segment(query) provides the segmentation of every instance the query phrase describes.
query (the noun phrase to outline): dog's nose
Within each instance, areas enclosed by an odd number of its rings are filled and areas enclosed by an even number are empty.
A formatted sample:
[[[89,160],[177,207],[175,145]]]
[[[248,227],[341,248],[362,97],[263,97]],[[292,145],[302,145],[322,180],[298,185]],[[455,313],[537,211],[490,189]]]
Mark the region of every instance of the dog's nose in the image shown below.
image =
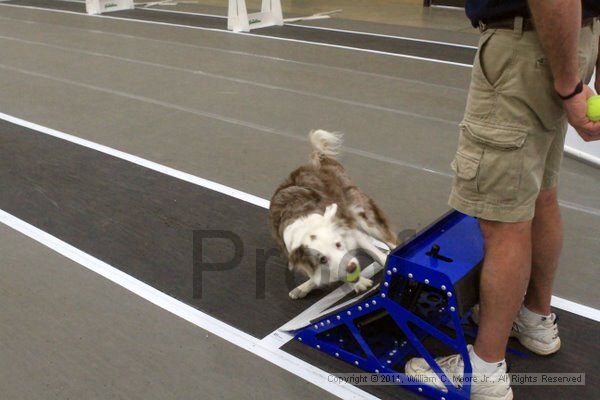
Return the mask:
[[[351,262],[346,268],[346,270],[348,273],[352,273],[355,272],[358,267],[358,266],[355,262]]]

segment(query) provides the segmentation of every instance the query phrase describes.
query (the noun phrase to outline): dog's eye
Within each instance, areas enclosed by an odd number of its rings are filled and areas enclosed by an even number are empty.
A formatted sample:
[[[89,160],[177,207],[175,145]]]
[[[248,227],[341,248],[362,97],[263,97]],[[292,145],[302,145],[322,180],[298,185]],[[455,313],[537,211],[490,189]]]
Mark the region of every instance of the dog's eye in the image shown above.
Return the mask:
[[[320,263],[322,264],[326,264],[327,262],[328,261],[326,256],[322,256],[320,259]]]
[[[336,244],[335,244],[338,249],[340,249],[342,246],[341,242],[336,242]]]

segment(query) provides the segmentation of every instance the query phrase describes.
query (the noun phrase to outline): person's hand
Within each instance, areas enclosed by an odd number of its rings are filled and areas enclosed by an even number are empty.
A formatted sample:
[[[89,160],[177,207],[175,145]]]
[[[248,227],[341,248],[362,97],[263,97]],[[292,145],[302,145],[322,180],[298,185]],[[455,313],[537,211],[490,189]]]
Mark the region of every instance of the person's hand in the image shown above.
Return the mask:
[[[563,102],[569,123],[573,126],[583,140],[587,142],[598,140],[600,140],[600,122],[592,122],[587,116],[587,99],[595,94],[589,86],[584,85],[583,92]],[[596,82],[597,88],[599,82],[597,77]]]

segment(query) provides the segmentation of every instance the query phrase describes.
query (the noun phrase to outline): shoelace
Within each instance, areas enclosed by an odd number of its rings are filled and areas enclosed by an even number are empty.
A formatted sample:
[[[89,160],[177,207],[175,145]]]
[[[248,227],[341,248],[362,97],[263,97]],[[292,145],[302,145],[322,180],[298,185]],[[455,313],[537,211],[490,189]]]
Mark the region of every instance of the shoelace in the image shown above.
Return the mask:
[[[558,322],[559,318],[558,315],[554,314],[551,315],[554,317],[553,326],[553,331],[554,335],[553,339],[556,339],[558,336]]]
[[[464,371],[464,364],[461,356],[457,354],[436,359],[439,366],[445,374],[447,378],[451,381],[454,386],[458,388],[462,388],[462,379]],[[460,375],[460,382],[455,381],[454,375]]]
[[[437,360],[438,364],[443,371],[447,374],[455,374],[458,367],[459,373],[463,374],[464,368],[463,360],[461,356],[457,354],[458,355],[453,355],[441,358]]]

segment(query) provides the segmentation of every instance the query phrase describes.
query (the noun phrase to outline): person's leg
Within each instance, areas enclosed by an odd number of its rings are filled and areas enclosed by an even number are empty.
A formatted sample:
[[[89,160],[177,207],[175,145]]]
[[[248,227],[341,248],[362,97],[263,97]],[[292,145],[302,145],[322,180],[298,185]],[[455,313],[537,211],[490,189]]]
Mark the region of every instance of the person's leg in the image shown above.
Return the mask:
[[[532,268],[530,281],[524,303],[525,307],[531,311],[541,315],[547,315],[551,313],[550,306],[553,283],[562,247],[562,224],[558,201],[556,188],[552,188],[541,191],[536,202],[536,209],[532,227]]]
[[[485,242],[485,256],[480,285],[480,316],[478,333],[474,347],[475,353],[486,362],[493,362],[503,360],[513,321],[522,303],[529,278],[531,267],[532,248],[531,241],[531,221],[510,223],[480,220],[480,224]]]

